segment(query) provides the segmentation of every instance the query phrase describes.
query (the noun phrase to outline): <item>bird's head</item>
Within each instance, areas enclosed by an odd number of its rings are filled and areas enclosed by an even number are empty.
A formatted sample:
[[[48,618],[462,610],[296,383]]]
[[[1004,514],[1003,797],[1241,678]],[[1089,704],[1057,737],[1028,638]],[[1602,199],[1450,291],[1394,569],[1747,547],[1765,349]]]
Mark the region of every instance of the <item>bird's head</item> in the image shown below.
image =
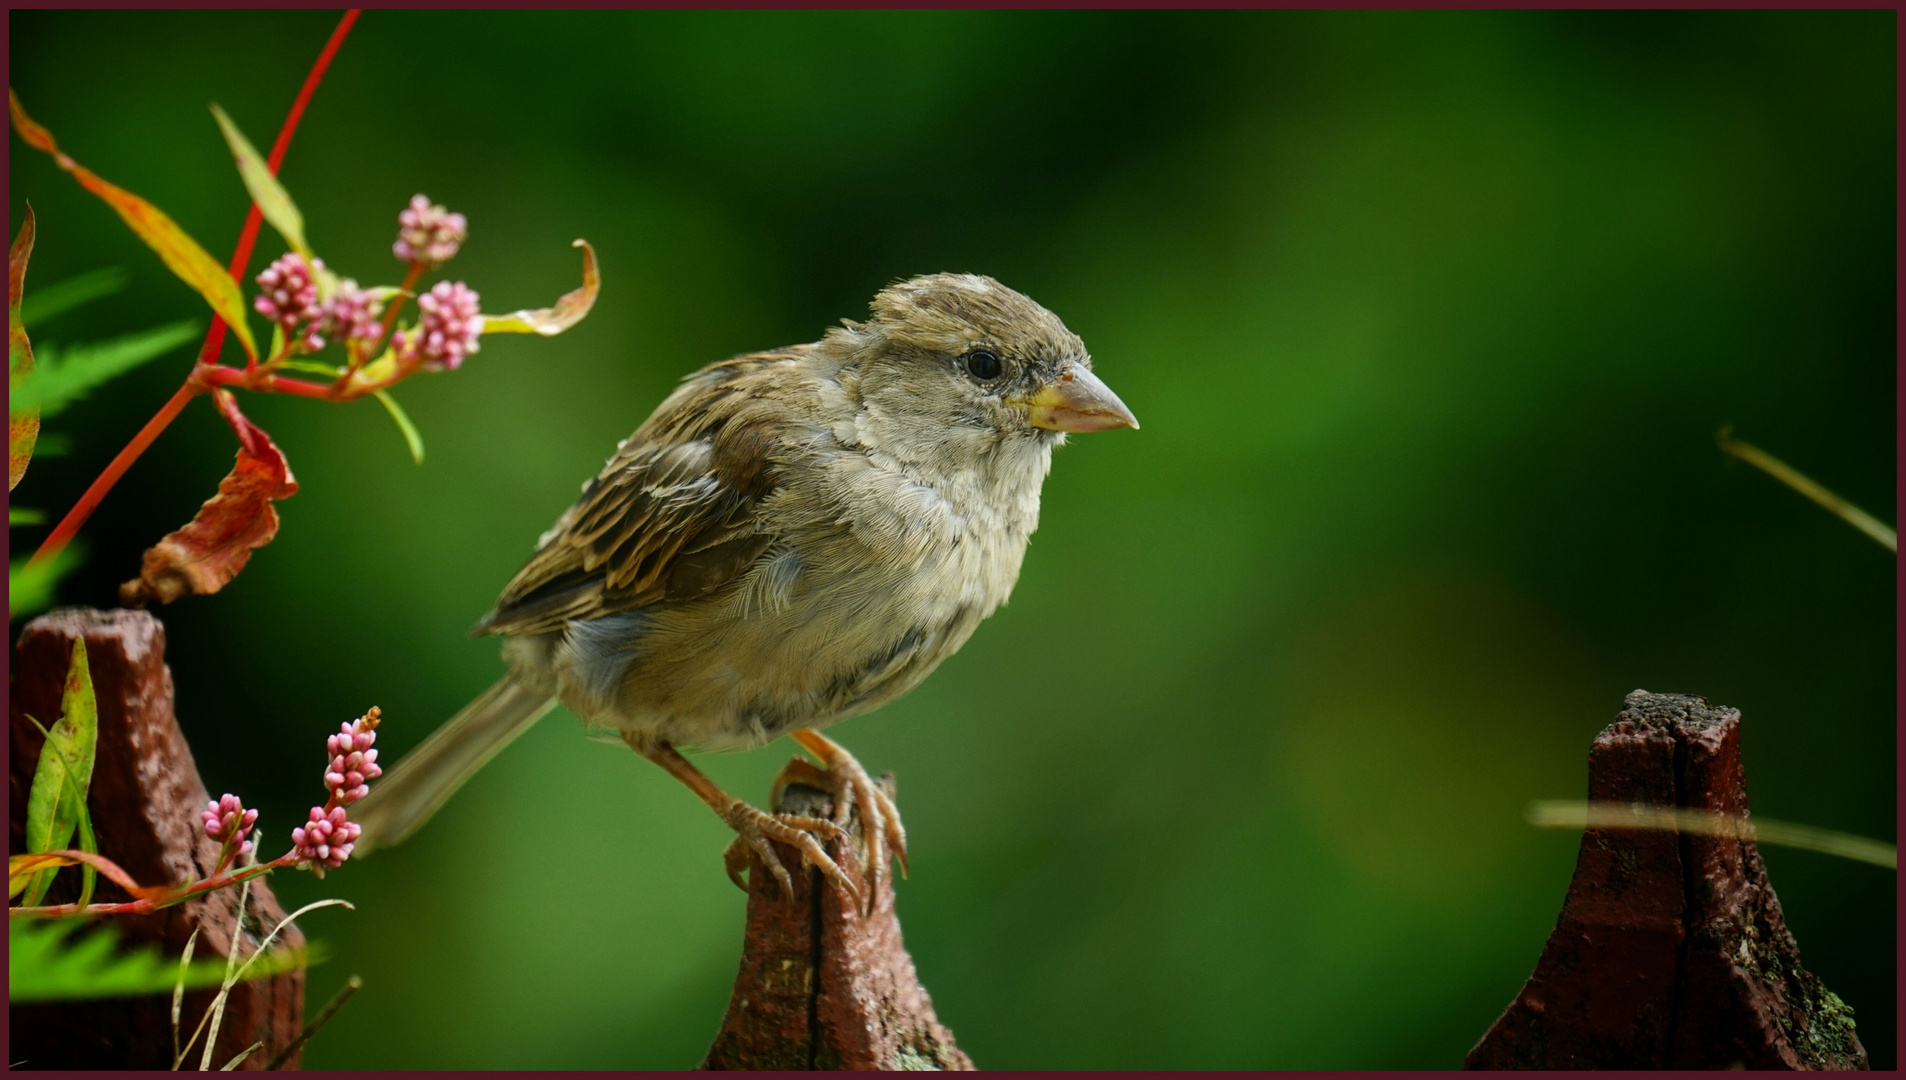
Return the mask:
[[[1080,338],[1042,305],[986,276],[948,273],[916,277],[892,285],[875,295],[871,320],[830,332],[829,343],[849,351],[861,402],[882,426],[906,424],[950,452],[962,446],[984,452],[1007,442],[1057,443],[1067,434],[1140,426],[1131,412],[1091,369],[1091,360]]]

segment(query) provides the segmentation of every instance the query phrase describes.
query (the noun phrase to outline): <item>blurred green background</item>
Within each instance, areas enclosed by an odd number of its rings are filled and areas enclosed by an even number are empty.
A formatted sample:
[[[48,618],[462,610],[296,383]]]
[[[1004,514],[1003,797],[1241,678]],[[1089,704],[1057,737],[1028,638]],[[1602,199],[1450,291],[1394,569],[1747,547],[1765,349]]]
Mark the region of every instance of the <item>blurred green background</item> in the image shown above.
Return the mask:
[[[1895,838],[1895,557],[1714,445],[1722,423],[1891,522],[1895,509],[1895,14],[417,13],[366,13],[313,102],[282,171],[328,264],[367,283],[401,276],[388,252],[398,208],[419,190],[470,216],[472,238],[450,270],[498,310],[545,304],[577,282],[574,236],[596,244],[606,282],[593,315],[560,339],[492,338],[463,370],[399,389],[430,450],[418,468],[380,408],[247,397],[303,482],[277,539],[226,592],[164,609],[181,714],[208,784],[261,805],[273,846],[320,796],[321,737],[375,701],[394,756],[496,677],[495,642],[463,636],[580,485],[685,372],[732,353],[813,339],[895,277],[942,270],[984,271],[1044,302],[1078,331],[1145,429],[1078,438],[1059,454],[1015,599],[912,696],[833,730],[873,769],[897,772],[915,863],[898,901],[920,975],[961,1044],[984,1067],[1454,1067],[1537,960],[1572,871],[1577,836],[1524,825],[1527,801],[1582,795],[1586,747],[1632,688],[1697,693],[1744,710],[1747,769],[1758,814]],[[743,897],[721,874],[724,827],[668,777],[558,712],[496,761],[416,840],[320,880],[280,874],[282,897],[354,901],[305,920],[335,955],[310,976],[313,1007],[355,972],[367,987],[308,1051],[311,1067],[682,1067],[698,1061],[722,1015],[738,955]],[[247,202],[206,106],[215,100],[266,147],[336,13],[13,12],[11,75],[28,108],[81,162],[159,204],[223,259]],[[40,233],[27,291],[102,265],[129,269],[131,291],[32,329],[37,341],[87,341],[205,312],[99,202],[15,139],[10,166],[10,229],[32,199]],[[1765,855],[1808,965],[1853,1006],[1875,1066],[1894,1064],[1895,879],[1872,867],[1774,848]],[[61,600],[107,605],[146,545],[186,520],[229,467],[234,441],[210,408],[196,403],[104,503]],[[112,384],[55,421],[72,450],[34,462],[15,503],[59,513],[179,382],[187,349]],[[730,790],[760,800],[792,745],[700,760]]]

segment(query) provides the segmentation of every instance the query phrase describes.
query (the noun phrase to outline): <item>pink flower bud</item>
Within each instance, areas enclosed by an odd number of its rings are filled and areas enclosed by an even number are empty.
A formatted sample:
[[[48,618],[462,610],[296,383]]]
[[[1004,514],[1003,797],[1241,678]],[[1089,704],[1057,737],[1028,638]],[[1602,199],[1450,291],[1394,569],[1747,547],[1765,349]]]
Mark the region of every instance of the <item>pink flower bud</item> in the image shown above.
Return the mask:
[[[324,333],[343,338],[347,347],[361,353],[373,348],[382,336],[383,329],[379,320],[385,306],[358,286],[354,279],[343,279],[322,308],[318,328]]]
[[[479,294],[461,282],[440,282],[417,299],[421,317],[416,328],[397,334],[394,342],[400,354],[417,358],[425,369],[433,371],[457,369],[466,356],[480,350],[478,341],[483,328],[483,319],[479,311]]]
[[[325,868],[335,868],[349,857],[355,840],[362,834],[359,826],[348,819],[346,807],[370,794],[368,781],[382,775],[375,761],[376,730],[381,720],[381,711],[373,707],[360,719],[341,725],[338,732],[326,738],[326,747],[330,757],[323,779],[330,796],[324,807],[312,807],[307,823],[293,830],[292,837],[299,864],[320,872]]]
[[[467,235],[467,222],[463,214],[449,212],[443,205],[430,203],[426,196],[419,193],[399,215],[400,231],[392,252],[401,261],[419,263],[434,267],[454,257]]]
[[[239,855],[249,854],[253,849],[253,844],[247,837],[258,816],[256,809],[245,809],[237,796],[227,793],[218,800],[208,802],[207,809],[200,814],[204,831],[208,837]]]
[[[361,827],[348,820],[344,807],[333,807],[328,813],[321,807],[312,807],[307,824],[293,830],[292,835],[295,849],[302,864],[314,864],[327,868],[337,868],[348,858],[356,840],[361,834]]]
[[[309,266],[300,254],[287,253],[258,274],[255,280],[262,291],[254,301],[254,308],[281,328],[287,340],[303,351],[310,352],[323,348],[324,340],[318,333],[322,313],[318,302],[313,267],[322,268],[322,260],[314,260]]]

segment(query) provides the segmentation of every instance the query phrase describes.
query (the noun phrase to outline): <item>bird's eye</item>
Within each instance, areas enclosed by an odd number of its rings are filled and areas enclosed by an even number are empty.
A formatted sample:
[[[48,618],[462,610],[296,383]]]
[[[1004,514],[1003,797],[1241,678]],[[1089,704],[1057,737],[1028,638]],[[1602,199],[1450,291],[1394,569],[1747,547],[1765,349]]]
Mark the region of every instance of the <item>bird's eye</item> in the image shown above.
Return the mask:
[[[997,354],[987,349],[979,349],[968,354],[965,361],[968,370],[975,378],[984,381],[990,381],[998,377],[1002,370],[1001,362]]]

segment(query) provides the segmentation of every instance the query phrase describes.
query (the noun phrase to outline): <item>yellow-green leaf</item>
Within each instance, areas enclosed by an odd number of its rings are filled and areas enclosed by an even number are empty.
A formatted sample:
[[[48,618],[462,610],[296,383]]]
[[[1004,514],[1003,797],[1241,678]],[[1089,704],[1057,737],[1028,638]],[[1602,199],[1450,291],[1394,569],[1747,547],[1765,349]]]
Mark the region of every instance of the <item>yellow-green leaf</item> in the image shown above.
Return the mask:
[[[271,172],[265,160],[218,104],[212,104],[211,109],[232,152],[242,179],[263,217],[283,237],[293,250],[308,260],[313,256],[304,236],[302,215],[288,193]]]
[[[32,208],[28,203],[22,226],[10,249],[8,299],[9,329],[9,375],[10,399],[33,369],[34,361],[21,314],[24,277],[35,239],[36,229]],[[14,411],[9,409],[9,492],[18,486],[30,461],[39,430],[39,410],[35,408]]]
[[[388,392],[380,389],[372,393],[385,408],[399,429],[405,440],[414,462],[419,465],[423,463],[425,454],[424,445],[420,433],[405,412]]]
[[[29,853],[41,853],[67,848],[80,822],[94,761],[97,741],[97,710],[83,638],[75,639],[62,699],[62,717],[48,730],[29,793],[24,840]],[[27,905],[39,904],[55,873],[50,869],[37,874],[27,891]]]
[[[83,792],[79,792],[76,798],[80,811],[78,819],[79,849],[85,856],[98,856],[98,850]],[[97,870],[90,861],[81,861],[82,887],[77,904],[83,908],[90,903],[96,883]],[[65,788],[70,792],[74,792],[75,774],[73,763],[69,758],[64,777]],[[51,741],[51,733],[30,714],[24,714],[26,718],[41,734],[44,740]],[[70,859],[59,865],[71,865]]]
[[[46,853],[34,853],[9,856],[9,898],[16,896],[27,887],[36,872],[54,869],[65,866],[76,865],[76,861],[62,855]]]
[[[531,333],[547,336],[559,334],[574,325],[588,314],[599,292],[600,279],[593,249],[585,240],[578,239],[571,245],[583,249],[583,283],[580,288],[564,295],[550,308],[519,311],[501,316],[483,316],[483,333]]]
[[[78,799],[80,811],[78,820],[79,850],[90,855],[98,856],[97,839],[90,820],[90,815],[83,793]],[[82,909],[90,904],[96,887],[97,869],[89,863],[81,863],[82,887],[77,902]],[[69,769],[68,784],[70,789],[73,778]]]
[[[323,375],[333,379],[341,375],[346,369],[336,365],[326,364],[321,362],[296,359],[288,359],[279,362],[278,368],[282,370],[299,371]]]
[[[347,385],[354,394],[360,394],[366,392],[365,388],[378,385],[390,379],[397,372],[397,354],[394,347],[387,347],[383,353],[375,359],[365,363],[353,372]]]
[[[230,327],[249,357],[257,359],[256,343],[248,325],[242,292],[229,273],[173,220],[150,202],[101,178],[60,151],[52,134],[27,116],[15,93],[9,88],[9,104],[14,127],[26,143],[51,155],[59,166],[73,175],[85,188],[106,202],[179,278],[196,290]]]

